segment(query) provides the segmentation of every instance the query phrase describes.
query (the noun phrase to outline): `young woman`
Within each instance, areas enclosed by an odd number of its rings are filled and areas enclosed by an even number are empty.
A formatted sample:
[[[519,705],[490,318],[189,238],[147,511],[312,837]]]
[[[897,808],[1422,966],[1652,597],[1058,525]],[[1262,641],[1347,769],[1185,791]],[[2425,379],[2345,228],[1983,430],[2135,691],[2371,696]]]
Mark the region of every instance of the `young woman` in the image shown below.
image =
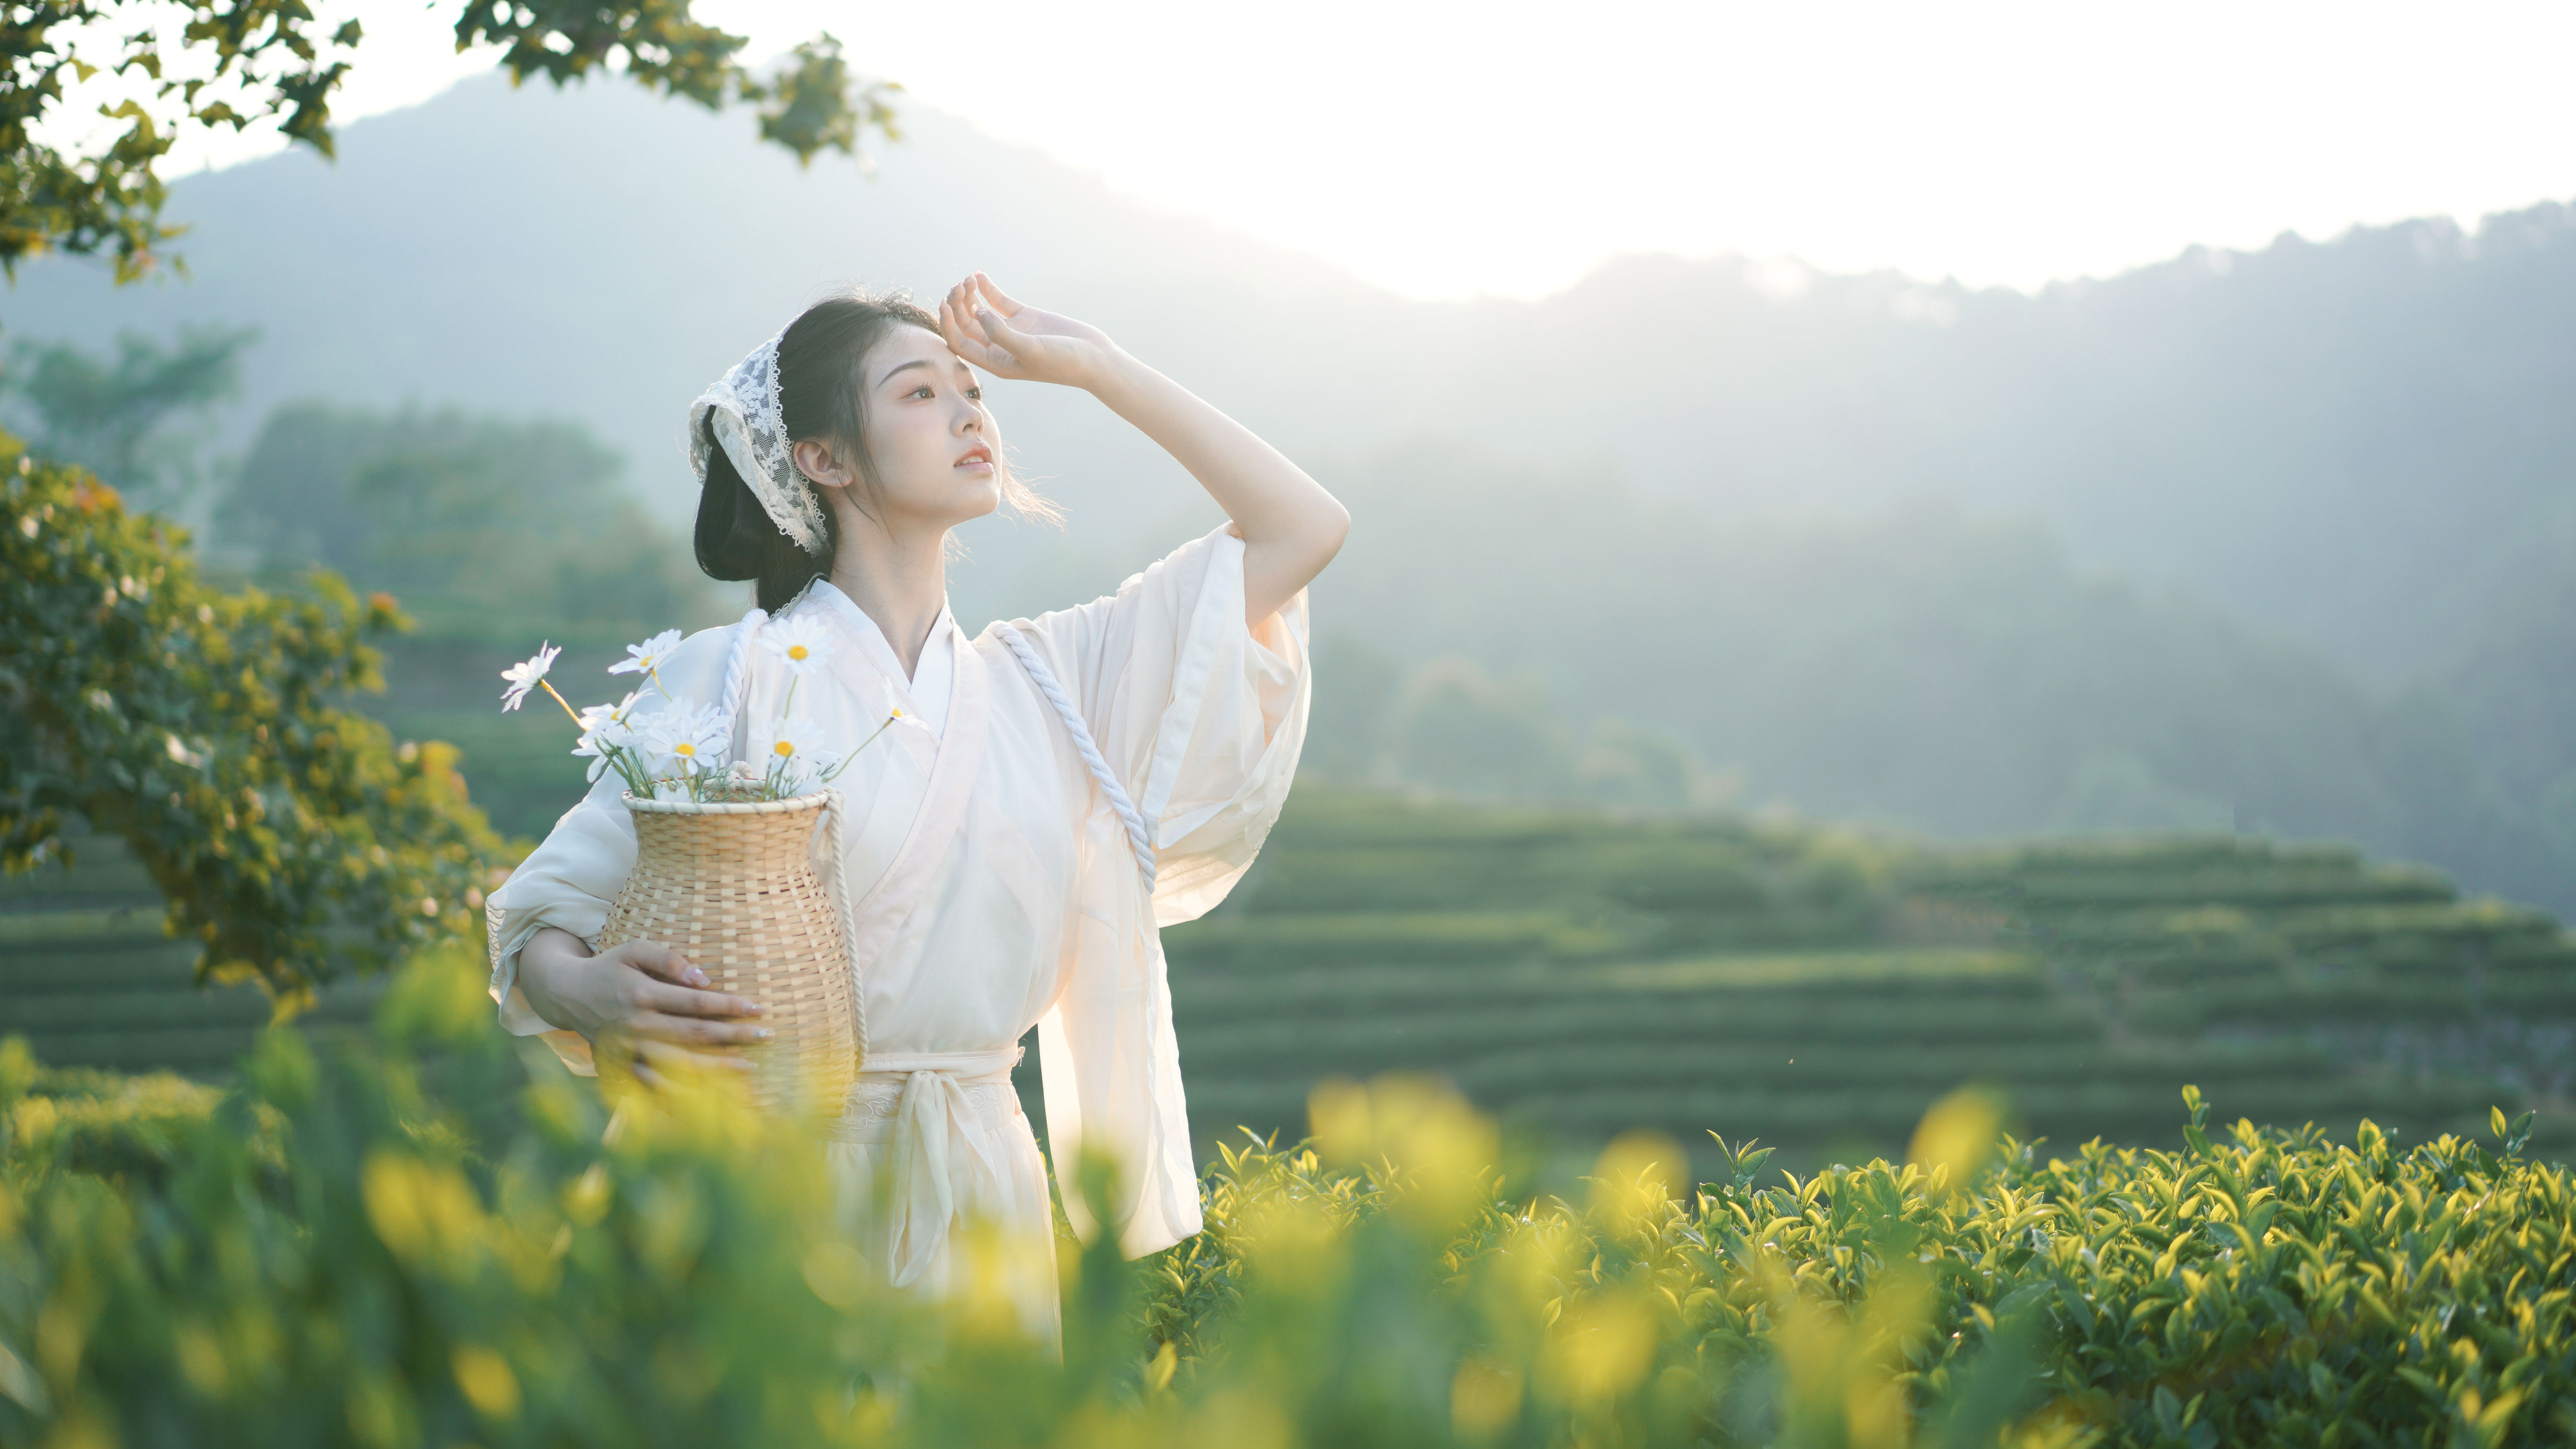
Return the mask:
[[[1349,516],[1324,489],[1258,437],[1120,349],[1097,328],[1012,301],[979,272],[948,292],[934,316],[902,300],[839,296],[811,307],[692,406],[692,451],[702,486],[695,550],[714,578],[754,581],[767,630],[827,630],[827,665],[795,683],[794,715],[842,753],[901,711],[834,783],[847,805],[840,862],[866,1045],[862,1073],[829,1137],[852,1233],[895,1286],[935,1295],[950,1285],[952,1224],[992,1220],[1017,1244],[1010,1288],[1033,1329],[1052,1335],[1058,1320],[1046,1170],[1008,1078],[1024,1034],[1038,1027],[1051,1150],[1062,1176],[1086,1147],[1107,1151],[1122,1169],[1114,1230],[1130,1256],[1166,1248],[1202,1224],[1158,929],[1209,910],[1247,868],[1282,806],[1305,732],[1310,687],[1305,588],[1342,545]],[[1164,448],[1203,484],[1232,519],[1092,603],[966,636],[947,612],[944,567],[950,529],[1027,496],[1010,477],[975,371],[1086,389]],[[677,951],[648,942],[589,949],[636,857],[634,830],[611,771],[493,897],[493,993],[509,1031],[546,1034],[577,1072],[614,1059],[649,1086],[708,1047],[762,1039],[752,1002],[720,993]],[[658,666],[665,694],[704,701],[722,697],[734,629],[699,633]],[[776,716],[793,677],[784,658],[754,648],[743,718]]]

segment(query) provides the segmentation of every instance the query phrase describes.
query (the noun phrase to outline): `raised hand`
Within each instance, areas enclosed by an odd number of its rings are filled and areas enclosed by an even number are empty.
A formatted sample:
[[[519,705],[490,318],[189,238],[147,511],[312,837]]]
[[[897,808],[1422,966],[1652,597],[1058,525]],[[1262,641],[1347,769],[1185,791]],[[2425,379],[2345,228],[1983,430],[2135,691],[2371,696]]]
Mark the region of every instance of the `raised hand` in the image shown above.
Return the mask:
[[[1323,487],[1241,424],[1131,356],[1090,325],[1025,305],[1007,296],[980,271],[953,287],[938,305],[942,337],[957,357],[995,377],[1052,382],[1084,388],[1172,455],[1226,510],[1243,545],[1245,623],[1255,629],[1294,598],[1337,552],[1347,533],[1350,515]]]
[[[957,356],[991,375],[1010,380],[1029,380],[1084,387],[1094,386],[1116,350],[1106,335],[1092,325],[1021,303],[1001,291],[986,275],[978,271],[951,289],[938,304],[942,336]]]

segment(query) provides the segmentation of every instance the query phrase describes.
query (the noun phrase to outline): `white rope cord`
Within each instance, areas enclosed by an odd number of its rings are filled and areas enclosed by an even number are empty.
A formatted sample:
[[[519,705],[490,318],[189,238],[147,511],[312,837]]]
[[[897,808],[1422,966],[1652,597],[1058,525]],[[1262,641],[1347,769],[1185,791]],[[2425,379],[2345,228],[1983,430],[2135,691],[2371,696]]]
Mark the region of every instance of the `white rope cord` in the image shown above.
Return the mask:
[[[750,677],[750,647],[759,630],[770,617],[765,610],[755,607],[746,613],[735,629],[730,647],[720,703],[723,727],[722,736],[729,752],[732,747],[733,725],[746,701]]]
[[[1151,835],[1142,816],[1102,756],[1077,707],[1027,639],[1009,624],[996,623],[993,627],[1018,659],[1063,721],[1082,760],[1124,824],[1150,896],[1157,878],[1157,863]]]

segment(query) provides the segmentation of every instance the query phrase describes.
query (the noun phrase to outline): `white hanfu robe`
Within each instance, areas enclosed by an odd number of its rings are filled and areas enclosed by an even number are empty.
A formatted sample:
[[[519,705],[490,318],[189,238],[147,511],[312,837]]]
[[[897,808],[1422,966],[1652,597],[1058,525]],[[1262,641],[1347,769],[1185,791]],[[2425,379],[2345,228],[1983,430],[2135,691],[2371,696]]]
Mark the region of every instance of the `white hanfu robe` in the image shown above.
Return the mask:
[[[970,1218],[994,1221],[1018,1249],[1012,1291],[1033,1328],[1052,1336],[1058,1320],[1046,1171],[1008,1077],[1022,1037],[1037,1026],[1052,1158],[1066,1183],[1084,1149],[1105,1150],[1121,1169],[1114,1230],[1128,1256],[1160,1250],[1198,1232],[1202,1221],[1158,927],[1195,918],[1219,902],[1248,867],[1283,805],[1303,741],[1311,686],[1304,592],[1254,632],[1245,625],[1242,541],[1222,529],[1183,546],[1094,603],[1014,623],[1077,704],[1102,754],[1149,826],[1159,874],[1149,902],[1131,838],[1052,706],[993,628],[970,642],[943,609],[910,679],[870,618],[823,580],[785,613],[820,617],[838,643],[825,666],[797,683],[792,708],[838,750],[853,748],[899,707],[903,716],[834,781],[845,805],[841,864],[865,1043],[864,1069],[830,1137],[851,1231],[895,1285],[937,1297],[951,1287],[951,1227]],[[590,1071],[585,1043],[538,1018],[515,985],[519,950],[541,926],[594,938],[636,858],[635,832],[611,771],[493,896],[493,995],[510,1032],[546,1035],[576,1072]],[[733,630],[696,634],[660,670],[668,694],[703,703],[718,699]],[[735,723],[737,751],[778,715],[792,678],[784,661],[755,646],[749,690]],[[1071,1190],[1065,1205],[1084,1234],[1097,1230]]]

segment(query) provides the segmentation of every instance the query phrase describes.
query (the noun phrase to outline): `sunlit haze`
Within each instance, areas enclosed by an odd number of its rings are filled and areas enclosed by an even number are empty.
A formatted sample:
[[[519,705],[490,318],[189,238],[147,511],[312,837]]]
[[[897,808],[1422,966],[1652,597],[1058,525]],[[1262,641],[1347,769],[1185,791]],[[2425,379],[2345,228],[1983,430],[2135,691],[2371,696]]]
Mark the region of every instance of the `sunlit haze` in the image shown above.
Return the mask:
[[[1318,254],[1413,296],[1536,295],[1565,286],[1607,256],[1638,251],[1793,257],[1832,271],[1878,269],[2020,287],[2157,260],[2195,242],[2252,248],[2289,229],[2323,239],[2355,223],[2446,213],[2472,225],[2483,213],[2576,195],[2571,93],[2558,70],[2576,43],[2576,8],[2554,5],[1633,5],[1602,11],[1503,2],[1474,7],[1325,0],[1291,10],[1138,0],[1075,7],[1001,0],[974,8],[740,0],[697,7],[770,53],[820,29],[838,34],[859,67],[1007,139],[1038,145],[1140,196]],[[416,102],[491,58],[454,55],[436,16],[408,5],[363,7],[369,34],[342,117]],[[188,156],[233,158],[264,144],[245,137]]]

